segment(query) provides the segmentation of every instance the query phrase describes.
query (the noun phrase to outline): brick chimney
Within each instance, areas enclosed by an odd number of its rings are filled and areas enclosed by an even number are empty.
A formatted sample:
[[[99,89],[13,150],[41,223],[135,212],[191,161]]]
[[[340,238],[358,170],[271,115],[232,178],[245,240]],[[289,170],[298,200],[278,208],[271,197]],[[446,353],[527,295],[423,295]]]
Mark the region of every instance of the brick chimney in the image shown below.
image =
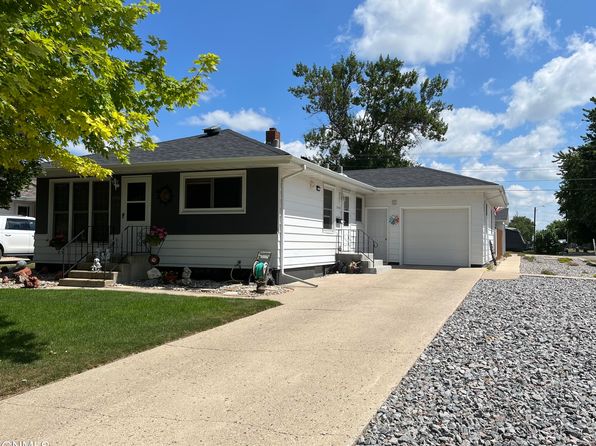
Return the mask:
[[[270,128],[270,129],[266,131],[266,144],[279,148],[280,146],[280,132],[275,128]]]

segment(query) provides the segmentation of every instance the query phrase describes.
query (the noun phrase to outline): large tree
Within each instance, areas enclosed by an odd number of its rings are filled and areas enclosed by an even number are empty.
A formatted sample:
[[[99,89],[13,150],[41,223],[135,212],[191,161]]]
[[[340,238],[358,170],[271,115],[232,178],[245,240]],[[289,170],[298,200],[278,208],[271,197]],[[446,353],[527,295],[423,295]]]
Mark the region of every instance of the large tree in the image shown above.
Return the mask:
[[[584,119],[588,124],[586,134],[582,137],[584,144],[576,147],[571,147],[566,151],[559,152],[555,157],[562,180],[559,187],[559,191],[555,193],[559,206],[559,210],[566,218],[573,240],[579,242],[586,242],[596,237],[596,107],[590,109],[584,109]],[[592,97],[591,102],[596,105],[596,97]]]
[[[309,116],[323,116],[317,126],[304,135],[306,146],[320,150],[315,161],[336,163],[352,168],[398,167],[412,164],[404,155],[423,138],[442,141],[448,126],[441,117],[441,112],[452,107],[439,100],[448,82],[440,76],[421,80],[417,70],[405,70],[403,62],[397,58],[381,57],[375,61],[359,61],[354,54],[343,57],[329,68],[315,65],[309,67],[301,63],[297,64],[293,71],[294,76],[302,79],[301,85],[288,89],[298,99],[307,99],[303,108]]]
[[[31,162],[21,161],[19,169],[8,169],[0,166],[0,208],[8,209],[11,205],[12,201],[20,196],[21,192],[31,184],[33,180],[40,172],[40,167],[38,162]]]
[[[206,89],[205,76],[216,69],[218,58],[215,54],[199,55],[186,76],[178,79],[166,74],[164,53],[167,43],[155,36],[148,36],[145,42],[135,33],[135,26],[150,14],[158,12],[160,6],[149,0],[131,2],[119,0],[5,0],[0,3],[0,166],[9,169],[22,169],[22,161],[50,160],[55,164],[80,175],[104,178],[111,173],[88,159],[72,155],[68,149],[75,145],[83,145],[88,151],[105,157],[112,155],[124,163],[132,147],[151,149],[156,147],[149,134],[150,125],[156,122],[159,110],[193,105]]]
[[[514,228],[518,229],[522,235],[522,236],[526,242],[533,240],[534,226],[533,221],[529,218],[524,216],[520,216],[516,215],[510,221],[508,226]]]
[[[567,223],[565,220],[554,220],[546,226],[545,230],[555,233],[557,237],[557,239],[561,240],[563,239],[567,240],[568,236],[568,232]]]

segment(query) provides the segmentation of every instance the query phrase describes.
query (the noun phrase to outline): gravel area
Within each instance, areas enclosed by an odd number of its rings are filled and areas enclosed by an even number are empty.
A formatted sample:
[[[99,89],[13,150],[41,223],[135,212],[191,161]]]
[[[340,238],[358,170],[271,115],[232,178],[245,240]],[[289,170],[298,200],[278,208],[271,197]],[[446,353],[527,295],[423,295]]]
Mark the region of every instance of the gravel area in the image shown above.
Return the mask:
[[[121,284],[116,284],[116,286],[132,286],[142,288],[147,288],[174,291],[186,291],[195,292],[198,294],[204,294],[206,293],[233,297],[234,296],[239,296],[258,297],[276,295],[282,294],[291,291],[291,288],[276,286],[267,286],[264,293],[256,293],[256,284],[246,285],[241,283],[227,282],[218,282],[210,280],[191,280],[190,284],[186,286],[179,283],[168,284],[164,284],[161,279],[148,279],[150,280],[134,281],[128,282]]]
[[[380,409],[357,442],[358,445],[382,444],[437,445],[596,445],[596,282],[568,279],[527,277],[510,281],[480,280]]]
[[[521,273],[530,274],[542,274],[545,269],[557,275],[576,277],[593,277],[596,273],[596,267],[588,265],[582,258],[574,257],[566,257],[524,256],[521,260]],[[560,263],[558,258],[570,258],[572,262]],[[533,258],[533,261],[527,260]],[[591,260],[595,262],[596,260]]]

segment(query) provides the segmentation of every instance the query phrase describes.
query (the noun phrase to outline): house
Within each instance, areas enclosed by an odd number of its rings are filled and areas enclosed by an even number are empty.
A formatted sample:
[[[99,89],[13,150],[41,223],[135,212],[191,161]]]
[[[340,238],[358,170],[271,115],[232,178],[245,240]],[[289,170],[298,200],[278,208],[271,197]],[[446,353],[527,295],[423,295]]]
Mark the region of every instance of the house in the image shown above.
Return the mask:
[[[130,257],[137,253],[143,260],[143,271],[148,270],[143,239],[151,225],[167,228],[168,236],[159,250],[160,266],[230,271],[234,267],[250,269],[258,250],[269,250],[272,254],[270,265],[279,281],[284,281],[320,275],[335,262],[337,253],[355,252],[379,263],[456,266],[467,267],[484,265],[491,259],[490,243],[495,243],[495,218],[492,208],[507,206],[507,200],[503,187],[494,183],[422,167],[337,172],[291,155],[279,149],[280,133],[274,128],[266,132],[266,144],[233,131],[210,127],[201,135],[161,142],[154,152],[132,151],[128,165],[91,155],[93,159],[115,171],[111,181],[75,177],[63,170],[49,166],[37,183],[37,228],[35,250],[37,265],[61,265],[62,253],[56,249],[56,236],[71,241],[69,247],[79,251],[67,253],[65,262],[73,264],[103,245]]]
[[[35,217],[36,213],[36,209],[35,205],[36,199],[36,185],[34,181],[31,185],[22,191],[18,197],[14,199],[8,209],[0,209],[0,215],[4,215],[15,216],[15,215],[24,216]]]

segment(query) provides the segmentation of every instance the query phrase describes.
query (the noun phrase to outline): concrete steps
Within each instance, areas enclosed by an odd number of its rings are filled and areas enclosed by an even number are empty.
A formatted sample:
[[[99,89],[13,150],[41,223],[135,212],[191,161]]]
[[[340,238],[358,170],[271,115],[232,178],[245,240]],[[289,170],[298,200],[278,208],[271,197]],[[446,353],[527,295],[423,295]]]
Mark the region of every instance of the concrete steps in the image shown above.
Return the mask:
[[[77,278],[73,278],[67,277],[59,280],[59,285],[67,287],[79,287],[100,288],[113,286],[115,282],[112,280],[97,279]]]
[[[59,285],[69,287],[91,287],[89,288],[108,287],[113,286],[116,282],[118,278],[118,272],[98,272],[81,269],[77,269],[75,270],[71,270],[66,277],[59,280]]]
[[[391,270],[392,269],[390,265],[385,265],[383,260],[377,259],[372,260],[374,261],[369,260],[370,256],[372,259],[372,254],[368,254],[368,258],[366,255],[358,253],[351,253],[343,252],[336,254],[336,260],[346,263],[349,263],[353,261],[357,262],[361,262],[362,273],[369,274],[381,274]]]

